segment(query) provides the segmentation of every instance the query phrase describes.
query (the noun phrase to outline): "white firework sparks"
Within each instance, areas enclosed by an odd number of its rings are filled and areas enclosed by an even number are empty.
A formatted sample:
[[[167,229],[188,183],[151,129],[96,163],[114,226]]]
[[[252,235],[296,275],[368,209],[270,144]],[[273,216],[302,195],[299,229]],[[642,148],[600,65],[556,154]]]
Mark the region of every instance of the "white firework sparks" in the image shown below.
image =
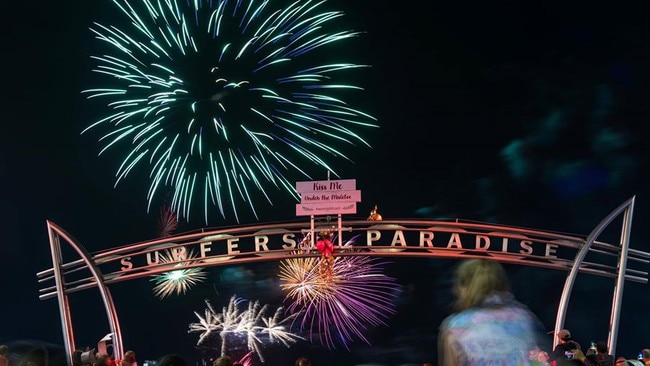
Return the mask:
[[[194,312],[200,322],[189,324],[189,333],[200,333],[197,345],[201,344],[214,333],[218,333],[221,341],[221,355],[225,354],[229,338],[241,340],[245,340],[248,350],[255,353],[263,363],[265,361],[261,352],[261,346],[265,344],[281,344],[287,347],[298,340],[303,338],[291,332],[288,325],[298,314],[283,317],[283,307],[277,308],[273,316],[265,316],[270,306],[266,305],[262,306],[259,301],[249,302],[247,310],[241,311],[240,306],[245,300],[232,296],[227,306],[223,308],[222,313],[217,313],[206,299],[207,307],[204,311],[204,316]]]
[[[189,326],[189,332],[201,332],[197,345],[199,345],[215,330],[217,330],[221,327],[218,325],[222,324],[222,320],[220,317],[221,314],[217,314],[213,309],[208,301],[206,300],[207,307],[204,311],[205,316],[201,317],[196,311],[194,313],[200,321],[197,323],[191,323]]]
[[[263,318],[264,326],[261,330],[264,333],[268,334],[271,343],[281,343],[288,348],[291,344],[295,342],[298,337],[290,332],[286,324],[288,320],[298,315],[296,314],[292,315],[289,317],[283,317],[283,308],[277,308],[274,316]]]
[[[183,268],[196,262],[194,252],[190,251],[187,255],[183,252],[179,253],[168,250],[167,252],[158,256],[160,263],[174,263],[172,268],[178,268],[153,277],[150,281],[155,282],[153,291],[156,296],[162,299],[173,294],[181,295],[186,293],[190,288],[206,279],[207,275],[202,267],[197,267]]]

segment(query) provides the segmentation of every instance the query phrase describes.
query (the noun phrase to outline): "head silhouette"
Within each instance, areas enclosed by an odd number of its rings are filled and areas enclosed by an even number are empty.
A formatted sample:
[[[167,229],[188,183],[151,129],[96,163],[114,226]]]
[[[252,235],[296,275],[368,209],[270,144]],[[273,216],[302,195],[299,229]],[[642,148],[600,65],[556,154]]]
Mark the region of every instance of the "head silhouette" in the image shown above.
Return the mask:
[[[296,366],[311,366],[311,364],[310,360],[305,357],[300,357],[296,360],[295,365]]]
[[[455,308],[458,312],[480,305],[491,293],[509,291],[509,283],[504,269],[500,263],[496,261],[488,259],[470,259],[462,262],[457,268],[455,275],[455,290],[457,297]]]

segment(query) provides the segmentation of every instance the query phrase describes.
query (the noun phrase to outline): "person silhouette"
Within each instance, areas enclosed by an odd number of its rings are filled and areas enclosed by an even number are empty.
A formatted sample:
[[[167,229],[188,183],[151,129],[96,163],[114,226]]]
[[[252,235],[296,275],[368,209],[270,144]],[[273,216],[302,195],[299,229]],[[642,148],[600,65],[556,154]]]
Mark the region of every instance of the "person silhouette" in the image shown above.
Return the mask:
[[[307,358],[303,356],[300,357],[295,360],[295,366],[311,366],[311,361]]]
[[[457,299],[454,309],[454,313],[445,318],[439,330],[438,344],[439,366],[476,365],[529,365],[529,350],[538,347],[541,330],[541,323],[533,313],[524,305],[518,302],[509,291],[509,283],[504,269],[500,263],[491,259],[482,258],[466,260],[460,263],[455,272],[454,288]]]
[[[0,366],[8,366],[9,364],[9,350],[8,346],[4,345],[0,345]]]

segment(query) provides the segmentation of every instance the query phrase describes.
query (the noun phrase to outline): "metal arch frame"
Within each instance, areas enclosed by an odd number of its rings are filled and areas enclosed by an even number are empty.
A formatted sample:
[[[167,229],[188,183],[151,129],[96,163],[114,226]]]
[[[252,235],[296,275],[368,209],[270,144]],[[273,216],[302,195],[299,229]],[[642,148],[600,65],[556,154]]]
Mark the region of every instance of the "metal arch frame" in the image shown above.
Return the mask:
[[[584,245],[577,253],[571,270],[568,275],[565,282],[558,308],[554,332],[554,338],[564,326],[570,296],[579,270],[588,251],[599,236],[610,223],[622,213],[623,217],[622,230],[620,240],[621,250],[616,285],[614,292],[612,310],[610,320],[610,331],[608,335],[608,349],[611,354],[615,354],[617,337],[620,319],[620,304],[622,300],[625,275],[626,270],[633,213],[635,200],[635,195],[614,210],[597,225],[588,236]]]
[[[113,354],[117,360],[123,356],[121,331],[115,305],[113,301],[109,290],[104,282],[104,278],[101,272],[92,259],[91,255],[70,235],[60,227],[48,220],[47,225],[53,264],[54,276],[64,338],[64,346],[66,350],[68,365],[72,366],[74,363],[72,357],[76,348],[75,344],[68,298],[65,288],[62,269],[63,261],[61,249],[60,238],[62,238],[75,250],[90,272],[98,287],[106,312],[110,330],[113,336]]]
[[[597,275],[616,279],[609,338],[610,349],[615,350],[624,280],[648,284],[648,271],[627,269],[628,250],[632,261],[650,263],[650,253],[629,249],[629,244],[634,196],[608,215],[592,232],[587,238],[531,229],[471,222],[422,220],[346,221],[346,231],[365,230],[368,243],[364,252],[341,252],[336,255],[359,255],[395,257],[479,258],[488,255],[499,262],[570,271],[565,282],[555,324],[556,332],[563,327],[569,297],[578,272]],[[47,221],[53,264],[53,268],[38,273],[39,282],[54,281],[56,285],[40,289],[40,299],[58,297],[64,338],[69,365],[73,366],[72,355],[75,349],[68,299],[68,294],[97,286],[104,302],[109,323],[113,336],[113,350],[117,358],[122,356],[122,338],[115,306],[107,286],[113,283],[168,272],[170,263],[140,266],[132,270],[102,273],[98,266],[114,266],[123,259],[133,255],[150,254],[154,251],[221,240],[226,237],[257,238],[258,234],[306,233],[304,222],[291,222],[216,229],[206,229],[162,239],[157,239],[104,250],[91,255],[65,231],[52,222]],[[454,248],[433,246],[415,247],[402,244],[406,249],[380,245],[370,244],[371,233],[380,230],[403,230],[418,232],[430,230],[471,235],[494,235],[507,243],[508,239],[526,239],[553,244],[579,251],[573,259],[550,258],[531,255],[525,258],[518,253],[478,250],[464,247]],[[190,262],[186,267],[206,267],[239,263],[280,260],[293,257],[315,256],[308,253],[296,254],[295,249],[286,248],[279,250],[268,250],[260,253],[222,254]],[[601,233],[623,210],[625,212],[621,242],[617,245],[595,241]],[[81,259],[63,264],[61,253],[60,237],[64,238],[77,252]],[[617,266],[583,261],[590,250],[617,259]],[[91,277],[65,282],[64,275],[86,269],[91,272]],[[312,224],[311,231],[313,237],[314,228]]]

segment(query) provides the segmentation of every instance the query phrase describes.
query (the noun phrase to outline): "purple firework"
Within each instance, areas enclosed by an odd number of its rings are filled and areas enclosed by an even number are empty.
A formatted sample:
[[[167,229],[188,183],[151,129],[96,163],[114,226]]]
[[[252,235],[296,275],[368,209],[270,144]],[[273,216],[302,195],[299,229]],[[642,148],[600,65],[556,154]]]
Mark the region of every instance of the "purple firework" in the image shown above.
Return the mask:
[[[320,258],[298,258],[283,260],[280,265],[281,288],[286,291],[285,302],[289,302],[286,310],[301,314],[294,320],[300,322],[300,331],[309,330],[310,341],[314,342],[317,333],[319,342],[330,349],[336,348],[336,338],[349,350],[348,344],[356,339],[370,343],[363,333],[367,328],[386,324],[385,320],[391,315],[395,313],[394,300],[399,294],[401,287],[394,279],[382,273],[381,262],[367,256],[342,256],[335,259],[331,277],[325,276],[319,270]]]

